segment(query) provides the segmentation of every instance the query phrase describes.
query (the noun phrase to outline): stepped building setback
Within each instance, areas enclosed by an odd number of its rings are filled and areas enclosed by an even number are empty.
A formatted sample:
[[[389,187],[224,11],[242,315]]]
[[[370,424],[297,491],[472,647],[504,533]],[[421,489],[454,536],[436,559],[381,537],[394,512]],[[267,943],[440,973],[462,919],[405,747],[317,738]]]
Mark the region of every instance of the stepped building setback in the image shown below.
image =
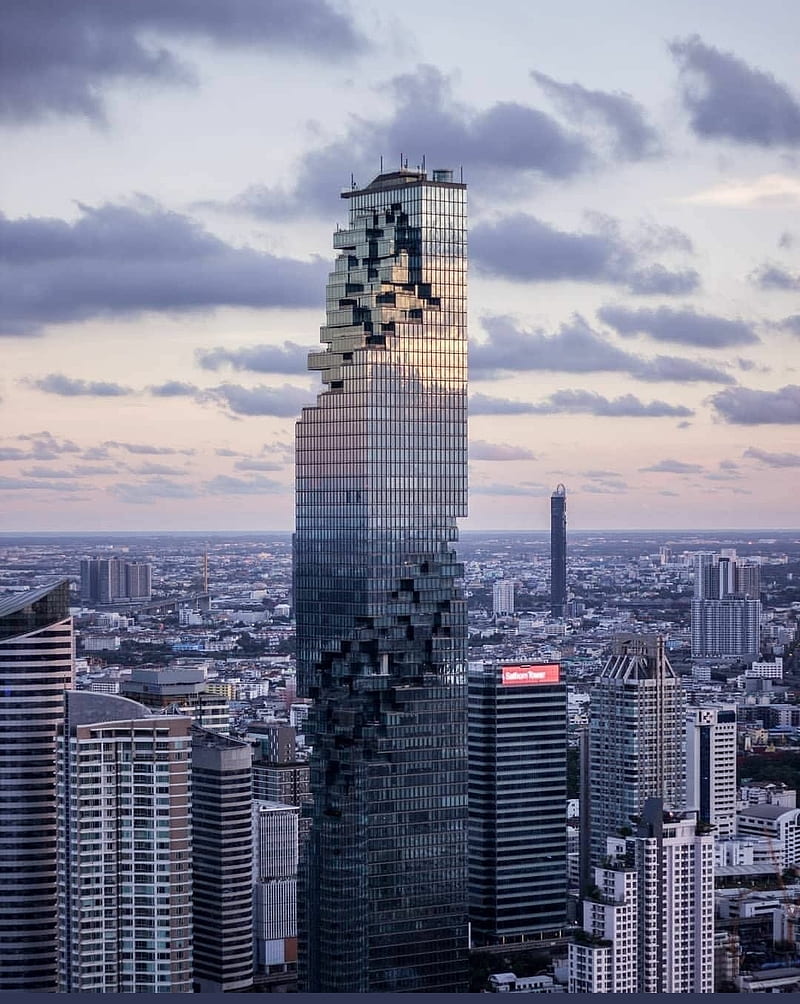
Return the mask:
[[[303,409],[296,436],[296,521],[294,594],[297,624],[298,693],[315,701],[305,729],[312,755],[313,824],[302,875],[307,910],[300,923],[300,989],[313,992],[456,992],[467,987],[467,906],[466,607],[460,583],[463,572],[452,546],[467,505],[466,332],[466,186],[453,180],[452,171],[401,170],[380,175],[365,188],[348,190],[350,225],[333,236],[338,255],[327,289],[327,322],[320,335],[326,348],[310,355],[309,368],[320,372],[324,386],[315,405]]]

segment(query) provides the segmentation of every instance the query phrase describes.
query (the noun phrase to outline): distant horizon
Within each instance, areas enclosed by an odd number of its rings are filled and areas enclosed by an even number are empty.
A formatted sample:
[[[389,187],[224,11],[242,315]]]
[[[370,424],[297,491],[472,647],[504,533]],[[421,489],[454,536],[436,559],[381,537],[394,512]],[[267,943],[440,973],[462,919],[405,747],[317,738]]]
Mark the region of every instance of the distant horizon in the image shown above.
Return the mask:
[[[146,529],[132,530],[0,530],[0,537],[23,537],[27,536],[56,537],[62,536],[85,537],[128,536],[183,536],[192,537],[213,536],[217,537],[236,536],[249,536],[255,534],[274,534],[290,536],[294,533],[293,529],[253,529],[179,530],[150,530]],[[602,534],[617,536],[629,534],[699,534],[719,536],[727,534],[800,534],[800,527],[751,527],[724,527],[720,528],[698,527],[675,528],[665,527],[654,528],[636,527],[625,529],[606,529],[601,527],[576,529],[567,529],[568,536]],[[513,535],[524,534],[535,535],[550,538],[550,529],[467,529],[459,531],[459,536]]]

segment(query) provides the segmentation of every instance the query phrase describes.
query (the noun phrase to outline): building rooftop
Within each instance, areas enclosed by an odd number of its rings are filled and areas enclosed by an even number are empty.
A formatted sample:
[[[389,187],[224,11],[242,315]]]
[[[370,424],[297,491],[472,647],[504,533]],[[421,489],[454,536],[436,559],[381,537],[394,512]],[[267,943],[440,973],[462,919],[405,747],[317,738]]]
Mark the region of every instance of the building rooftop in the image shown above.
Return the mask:
[[[795,808],[783,805],[765,804],[756,804],[754,805],[748,805],[739,811],[738,815],[771,820],[775,820],[786,814],[799,811]]]
[[[47,584],[28,591],[13,594],[9,596],[0,598],[0,618],[16,613],[28,606],[44,598],[57,587],[68,580],[64,579],[57,579]]]

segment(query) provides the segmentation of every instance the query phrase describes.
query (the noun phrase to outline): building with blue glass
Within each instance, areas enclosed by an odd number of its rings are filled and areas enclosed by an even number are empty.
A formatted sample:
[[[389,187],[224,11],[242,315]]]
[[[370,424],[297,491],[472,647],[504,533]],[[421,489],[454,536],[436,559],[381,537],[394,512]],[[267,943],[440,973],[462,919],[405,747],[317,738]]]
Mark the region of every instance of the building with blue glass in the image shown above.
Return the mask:
[[[327,286],[327,322],[320,333],[324,348],[310,355],[309,368],[320,372],[324,387],[314,406],[304,408],[296,434],[296,518],[294,586],[298,653],[298,693],[314,699],[305,732],[311,745],[312,827],[301,867],[299,988],[313,992],[456,992],[467,988],[467,880],[466,609],[460,583],[462,572],[452,545],[467,504],[466,327],[466,188],[447,171],[403,170],[379,175],[367,188],[348,190],[349,226],[333,235],[338,256]]]

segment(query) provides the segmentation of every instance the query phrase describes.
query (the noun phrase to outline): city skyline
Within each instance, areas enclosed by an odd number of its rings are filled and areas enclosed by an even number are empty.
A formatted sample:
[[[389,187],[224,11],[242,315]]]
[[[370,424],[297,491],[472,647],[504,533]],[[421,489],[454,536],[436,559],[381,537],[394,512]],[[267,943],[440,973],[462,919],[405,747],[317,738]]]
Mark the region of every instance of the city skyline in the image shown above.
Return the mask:
[[[292,518],[292,425],[320,388],[304,366],[323,315],[331,220],[345,221],[337,192],[399,165],[460,169],[470,186],[471,494],[467,529],[546,530],[551,485],[563,481],[570,495],[570,528],[790,527],[796,523],[792,492],[800,465],[797,289],[800,285],[800,232],[789,216],[799,200],[800,107],[792,42],[800,28],[800,11],[787,0],[773,0],[765,10],[737,0],[721,11],[681,1],[655,11],[617,0],[598,9],[587,0],[572,0],[553,11],[500,0],[488,42],[481,11],[411,0],[400,11],[369,13],[328,0],[262,4],[205,0],[188,8],[169,0],[152,10],[75,2],[61,22],[38,0],[6,20],[12,50],[24,56],[4,65],[1,231],[8,254],[0,271],[0,414],[0,530],[290,529]],[[89,38],[116,56],[99,64]]]

